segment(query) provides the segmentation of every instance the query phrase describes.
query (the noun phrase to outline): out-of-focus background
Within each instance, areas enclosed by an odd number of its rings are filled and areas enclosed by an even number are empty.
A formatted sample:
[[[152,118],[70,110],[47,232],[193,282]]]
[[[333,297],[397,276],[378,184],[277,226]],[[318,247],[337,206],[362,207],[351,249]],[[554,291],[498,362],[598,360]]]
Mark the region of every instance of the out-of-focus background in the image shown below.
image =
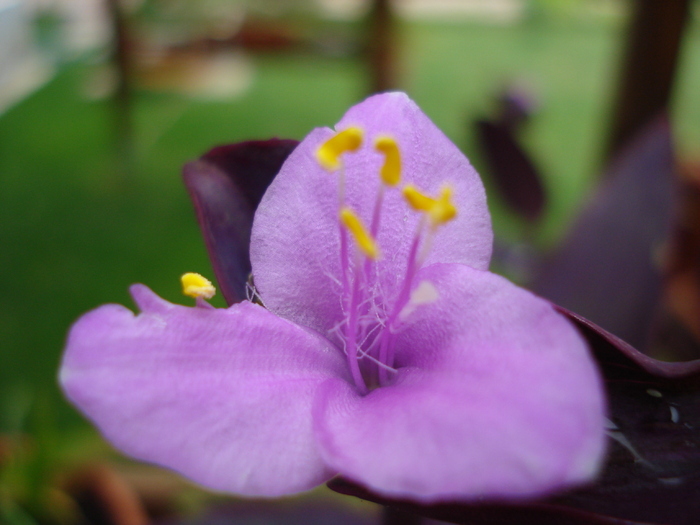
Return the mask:
[[[188,270],[213,275],[180,174],[182,165],[216,145],[271,136],[301,139],[314,127],[333,125],[349,106],[376,90],[405,90],[483,173],[499,242],[545,250],[560,241],[617,146],[621,107],[632,94],[625,86],[634,39],[635,13],[651,2],[614,0],[75,0],[0,0],[0,399],[0,523],[22,524],[87,522],[92,506],[117,523],[140,523],[138,501],[153,516],[170,520],[195,520],[214,505],[235,505],[239,523],[253,523],[257,510],[244,503],[209,497],[174,477],[121,460],[62,398],[55,380],[67,327],[82,313],[107,301],[131,305],[126,288],[141,281],[169,300],[181,302],[179,275]],[[670,1],[681,14],[658,15],[660,58],[651,53],[642,62],[670,81],[660,104],[669,106],[677,154],[690,162],[700,156],[700,1]],[[510,129],[534,166],[546,193],[546,205],[529,221],[507,204],[493,178],[480,122],[503,122],[508,111],[520,111]],[[300,502],[293,500],[264,523],[327,523],[327,505],[340,505],[323,490]],[[333,523],[371,523],[377,511],[369,504],[347,503]],[[104,511],[114,499],[114,507],[134,511],[126,517]]]

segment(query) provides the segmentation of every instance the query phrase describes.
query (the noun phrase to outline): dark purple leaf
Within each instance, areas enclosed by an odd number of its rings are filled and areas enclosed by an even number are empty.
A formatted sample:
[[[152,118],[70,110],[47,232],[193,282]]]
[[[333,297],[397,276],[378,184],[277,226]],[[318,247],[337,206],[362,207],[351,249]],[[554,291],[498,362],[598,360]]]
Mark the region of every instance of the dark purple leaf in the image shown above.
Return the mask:
[[[385,499],[343,479],[332,480],[329,485],[333,490],[453,523],[503,525],[514,523],[545,525],[646,523],[676,525],[694,525],[700,521],[700,360],[681,363],[668,363],[655,360],[641,353],[620,339],[580,316],[562,308],[557,308],[577,324],[589,342],[603,374],[610,404],[610,445],[603,472],[595,484],[539,501],[528,502],[422,505],[411,502]]]
[[[251,270],[249,256],[250,235],[254,213],[266,189],[298,142],[293,140],[272,139],[267,141],[252,141],[214,148],[199,159],[184,165],[184,181],[194,205],[198,221],[202,231],[219,287],[228,305],[246,298],[246,283]]]
[[[233,181],[252,207],[256,208],[270,183],[279,171],[283,163],[300,142],[295,140],[275,138],[263,141],[250,141],[215,147],[203,155],[200,159],[217,167]]]
[[[537,293],[593,321],[638,348],[646,348],[661,289],[660,255],[662,246],[669,236],[675,199],[675,165],[669,126],[666,119],[658,118],[623,151],[612,165],[608,176],[579,217],[562,245],[543,265],[531,287]]]
[[[609,433],[614,442],[610,449],[604,473],[595,486],[570,493],[555,500],[581,509],[648,522],[687,525],[698,523],[700,519],[700,360],[671,363],[655,360],[641,353],[617,337],[577,314],[558,308],[578,325],[586,337],[604,374],[610,407],[610,420],[615,426]]]
[[[336,503],[305,498],[287,499],[272,500],[266,499],[243,501],[232,501],[212,506],[199,516],[193,516],[170,520],[161,525],[372,525],[377,522],[371,514],[357,509],[350,509]]]
[[[529,157],[518,144],[511,126],[504,122],[494,122],[481,120],[476,122],[478,143],[483,152],[489,171],[501,195],[510,208],[528,221],[535,222],[540,218],[546,205],[546,193],[538,171]]]
[[[388,506],[430,518],[458,524],[471,525],[634,525],[645,523],[604,517],[571,508],[561,507],[545,503],[476,503],[469,505],[454,503],[447,503],[424,505],[406,500],[389,499],[373,493],[363,487],[338,476],[327,483],[328,487],[338,493],[357,497],[361,499]]]
[[[608,383],[615,381],[652,381],[656,384],[665,388],[688,388],[700,390],[700,360],[681,362],[665,362],[650,357],[642,353],[620,338],[580,315],[560,306],[554,306],[557,310],[568,317],[576,324],[586,337]]]

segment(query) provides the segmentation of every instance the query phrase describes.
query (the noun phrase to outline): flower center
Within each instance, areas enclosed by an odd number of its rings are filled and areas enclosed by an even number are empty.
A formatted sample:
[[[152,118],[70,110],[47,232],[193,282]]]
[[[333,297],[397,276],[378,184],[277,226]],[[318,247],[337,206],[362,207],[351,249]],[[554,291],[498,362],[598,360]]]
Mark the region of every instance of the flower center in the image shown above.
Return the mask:
[[[401,182],[402,166],[400,150],[396,141],[388,136],[375,137],[374,149],[385,157],[379,175],[380,183],[368,229],[363,220],[345,201],[345,175],[343,155],[360,150],[363,142],[363,131],[352,126],[336,134],[318,148],[316,155],[318,163],[328,171],[338,174],[338,215],[343,318],[331,331],[346,355],[352,377],[358,391],[363,395],[377,387],[389,384],[396,372],[394,365],[394,353],[398,329],[407,317],[421,305],[438,300],[437,289],[430,283],[424,280],[413,289],[413,282],[427,255],[435,232],[439,226],[453,219],[458,211],[451,199],[453,190],[448,186],[443,187],[439,196],[434,198],[424,194],[414,184],[405,184],[401,190],[407,205],[422,215],[412,239],[404,269],[395,292],[390,294],[382,293],[376,262],[384,255],[377,241],[385,192],[398,188]]]

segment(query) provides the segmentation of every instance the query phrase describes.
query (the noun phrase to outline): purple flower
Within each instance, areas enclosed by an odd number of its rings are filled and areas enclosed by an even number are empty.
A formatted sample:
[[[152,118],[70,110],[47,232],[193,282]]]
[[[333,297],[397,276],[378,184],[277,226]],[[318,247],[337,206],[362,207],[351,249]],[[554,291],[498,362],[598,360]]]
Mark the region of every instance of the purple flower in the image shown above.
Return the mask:
[[[339,474],[384,495],[425,502],[534,497],[589,481],[598,472],[604,448],[604,401],[599,377],[582,336],[549,303],[487,271],[491,253],[492,233],[482,182],[465,157],[403,93],[376,95],[350,109],[335,129],[315,129],[291,154],[263,197],[255,215],[250,251],[255,286],[252,298],[222,310],[210,307],[199,292],[195,308],[170,304],[141,284],[130,290],[141,312],[138,316],[120,305],[105,305],[83,316],[71,329],[60,377],[65,392],[117,448],[135,457],[171,468],[206,486],[239,494],[273,496],[307,490]]]

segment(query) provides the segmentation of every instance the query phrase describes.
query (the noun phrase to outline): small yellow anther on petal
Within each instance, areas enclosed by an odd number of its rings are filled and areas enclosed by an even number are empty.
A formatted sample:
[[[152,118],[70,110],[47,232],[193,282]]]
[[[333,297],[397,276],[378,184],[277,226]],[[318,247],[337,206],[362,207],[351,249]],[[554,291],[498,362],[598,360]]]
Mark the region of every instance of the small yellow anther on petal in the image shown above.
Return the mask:
[[[363,137],[363,132],[360,128],[354,127],[350,127],[336,134],[320,146],[316,152],[316,156],[317,160],[322,167],[329,171],[337,171],[342,165],[340,157],[343,153],[356,151],[361,146]]]
[[[435,225],[443,224],[453,219],[457,214],[457,208],[451,200],[452,192],[452,187],[446,186],[442,188],[440,197],[436,200],[436,204],[430,212],[431,221]]]
[[[414,185],[408,185],[403,188],[404,196],[409,204],[413,209],[427,214],[433,227],[446,223],[453,219],[457,214],[457,209],[451,199],[452,193],[451,187],[445,186],[442,188],[440,196],[436,199],[430,197],[423,194]]]
[[[186,273],[181,276],[181,281],[184,295],[195,298],[201,297],[206,299],[210,299],[216,294],[216,289],[208,279],[197,273],[193,273]]]
[[[343,224],[353,236],[357,245],[364,254],[369,258],[373,260],[377,259],[379,255],[379,249],[375,240],[367,230],[358,216],[348,206],[341,208],[340,215],[340,219]]]
[[[435,200],[423,194],[412,184],[408,184],[403,189],[403,194],[409,205],[416,211],[429,212],[435,204]]]
[[[392,138],[387,136],[382,136],[375,140],[375,149],[385,155],[385,160],[380,173],[382,181],[389,186],[395,186],[400,182],[401,174],[401,157],[397,142]]]

